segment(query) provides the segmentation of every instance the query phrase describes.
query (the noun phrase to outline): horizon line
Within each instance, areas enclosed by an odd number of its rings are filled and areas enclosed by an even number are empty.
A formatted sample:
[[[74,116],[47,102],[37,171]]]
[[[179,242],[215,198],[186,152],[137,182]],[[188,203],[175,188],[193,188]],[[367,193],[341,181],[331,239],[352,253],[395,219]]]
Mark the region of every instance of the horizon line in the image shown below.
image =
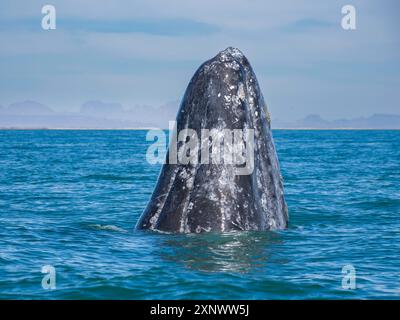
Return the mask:
[[[113,128],[61,128],[53,127],[55,128],[48,127],[50,128],[32,128],[4,127],[0,127],[0,131],[137,131],[160,130],[170,130],[167,128],[150,127],[148,128]],[[310,127],[310,128],[305,127],[303,128],[270,128],[273,130],[280,130],[303,131],[332,131],[392,131],[400,131],[400,128],[339,128],[314,128]]]

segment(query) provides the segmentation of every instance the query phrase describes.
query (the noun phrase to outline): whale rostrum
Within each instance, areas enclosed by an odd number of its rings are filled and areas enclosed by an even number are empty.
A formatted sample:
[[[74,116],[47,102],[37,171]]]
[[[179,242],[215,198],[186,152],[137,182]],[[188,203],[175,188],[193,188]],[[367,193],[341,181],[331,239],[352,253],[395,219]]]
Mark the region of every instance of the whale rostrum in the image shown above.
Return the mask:
[[[284,196],[282,177],[271,131],[270,117],[255,75],[246,57],[238,49],[229,47],[201,65],[192,78],[186,90],[177,115],[175,133],[169,147],[166,160],[162,167],[156,186],[149,202],[137,224],[137,229],[147,229],[164,232],[178,233],[221,232],[237,230],[272,230],[288,228],[288,211]],[[187,147],[187,141],[193,139],[194,135],[200,138],[202,148]],[[189,152],[189,161],[183,162],[177,161],[173,154],[187,156]],[[231,157],[226,157],[230,152],[215,151],[222,140],[224,151],[232,151]],[[212,158],[208,161],[197,161],[204,152]],[[245,159],[246,164],[240,166],[231,159]],[[179,132],[187,132],[183,139]],[[232,131],[232,140],[226,133]],[[204,139],[204,132],[210,134]],[[242,148],[236,149],[237,144]]]

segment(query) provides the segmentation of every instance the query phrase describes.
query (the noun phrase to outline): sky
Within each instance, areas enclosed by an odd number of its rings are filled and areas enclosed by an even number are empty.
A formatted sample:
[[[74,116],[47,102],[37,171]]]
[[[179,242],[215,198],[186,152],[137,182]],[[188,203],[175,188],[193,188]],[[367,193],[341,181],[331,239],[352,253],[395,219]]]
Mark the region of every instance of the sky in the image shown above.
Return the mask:
[[[159,106],[171,101],[180,101],[190,79],[200,64],[228,46],[238,47],[247,57],[252,65],[273,118],[291,121],[299,119],[309,114],[318,114],[327,119],[351,118],[379,113],[400,114],[400,44],[399,40],[400,20],[400,4],[397,0],[372,1],[365,0],[325,1],[300,0],[296,1],[220,0],[145,0],[118,0],[111,1],[81,0],[57,1],[0,1],[0,105],[5,106],[17,101],[34,100],[49,106],[57,111],[77,111],[85,101],[92,100],[119,103],[128,109],[137,105]],[[42,30],[42,7],[45,3],[56,7],[56,30]],[[342,7],[349,4],[356,8],[356,30],[345,30],[341,27]]]

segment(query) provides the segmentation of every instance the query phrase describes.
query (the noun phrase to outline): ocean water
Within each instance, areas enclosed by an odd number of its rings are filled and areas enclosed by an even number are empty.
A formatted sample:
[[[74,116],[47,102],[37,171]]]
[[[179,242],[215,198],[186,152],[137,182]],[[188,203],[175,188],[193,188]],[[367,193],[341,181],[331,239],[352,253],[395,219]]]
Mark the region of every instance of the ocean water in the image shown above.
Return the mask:
[[[217,234],[172,235],[133,231],[134,226],[153,190],[160,167],[147,164],[145,154],[149,142],[145,141],[145,131],[0,131],[0,299],[179,299],[396,299],[400,299],[400,131],[296,131],[274,130],[274,136],[282,171],[290,217],[289,229],[277,232],[252,232]],[[42,288],[42,268],[46,265],[54,266],[56,274],[56,288],[48,291]],[[354,266],[356,289],[343,289],[342,267]]]

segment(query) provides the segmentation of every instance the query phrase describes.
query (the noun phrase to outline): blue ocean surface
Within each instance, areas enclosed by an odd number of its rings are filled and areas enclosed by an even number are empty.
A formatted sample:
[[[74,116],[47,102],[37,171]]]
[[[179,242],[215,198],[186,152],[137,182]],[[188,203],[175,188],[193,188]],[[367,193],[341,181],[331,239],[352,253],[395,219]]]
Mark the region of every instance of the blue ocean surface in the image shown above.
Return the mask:
[[[5,299],[353,299],[400,299],[400,131],[309,131],[277,130],[273,132],[282,171],[290,217],[288,230],[274,232],[243,232],[219,234],[194,234],[176,235],[134,231],[134,227],[152,192],[161,166],[151,165],[146,162],[146,150],[151,143],[145,140],[146,131],[77,131],[61,130],[13,131],[0,131],[0,298]],[[55,267],[56,289],[44,289],[42,267],[48,265]],[[350,278],[346,270],[355,271],[355,289],[349,289]]]

